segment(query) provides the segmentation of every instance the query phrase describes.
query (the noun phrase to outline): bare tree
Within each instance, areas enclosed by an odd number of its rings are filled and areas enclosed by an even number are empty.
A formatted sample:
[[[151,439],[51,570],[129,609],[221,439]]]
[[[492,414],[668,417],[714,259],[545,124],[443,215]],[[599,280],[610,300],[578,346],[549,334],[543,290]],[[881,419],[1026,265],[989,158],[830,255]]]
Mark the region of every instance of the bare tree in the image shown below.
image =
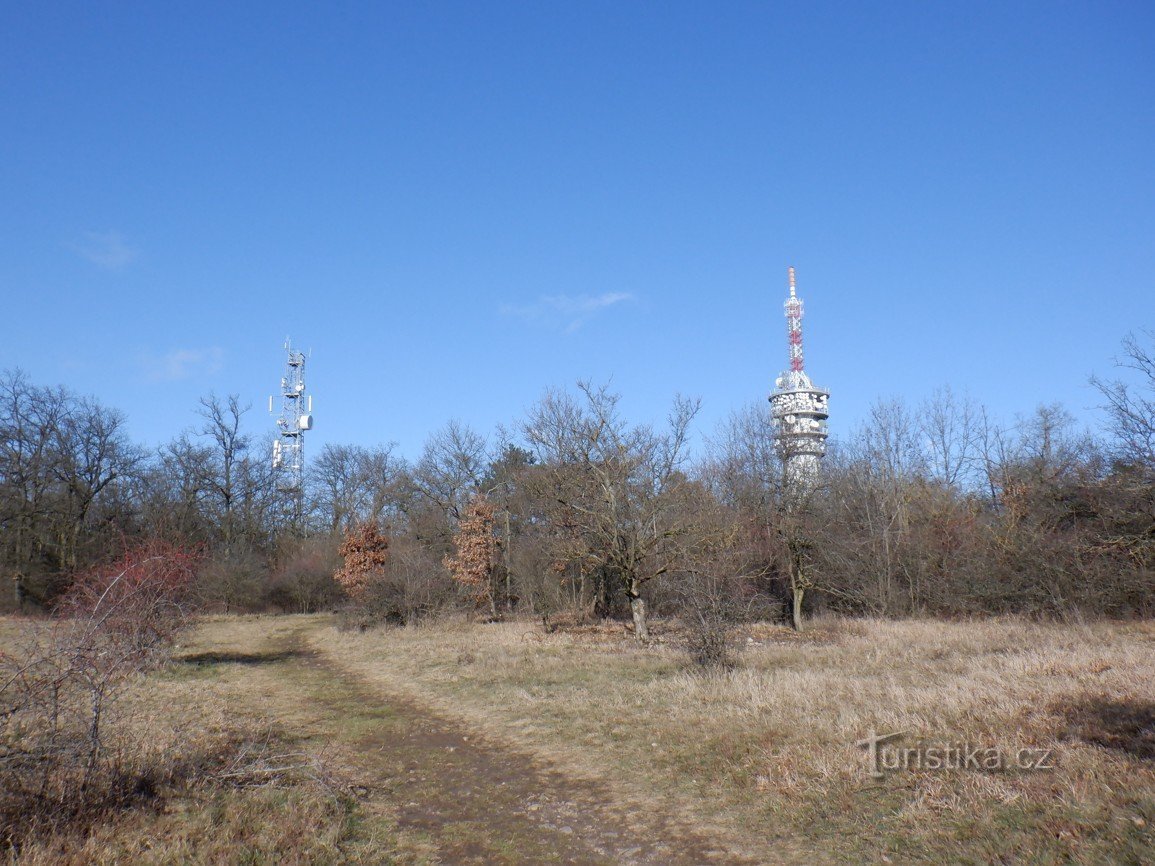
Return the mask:
[[[454,520],[460,519],[462,510],[474,491],[478,490],[489,462],[485,438],[458,421],[450,421],[446,426],[428,438],[414,472],[418,492]]]
[[[58,421],[56,433],[58,458],[54,463],[54,473],[61,486],[63,497],[61,545],[63,565],[74,571],[80,564],[78,553],[81,536],[98,499],[108,487],[135,470],[144,460],[144,450],[130,443],[125,432],[125,416],[118,411],[109,409],[90,399],[84,398],[73,401],[69,409]]]
[[[310,491],[311,509],[315,517],[332,533],[342,532],[357,522],[382,520],[397,505],[399,480],[406,470],[405,462],[394,455],[392,444],[370,448],[353,445],[326,444],[310,465],[308,481]]]
[[[1077,429],[1074,417],[1058,403],[1038,405],[1031,415],[1019,418],[1017,427],[1018,437],[1014,453],[1016,458],[1010,465],[1006,473],[1013,484],[1042,485],[1054,485],[1078,476],[1089,466],[1089,462],[1097,448],[1087,431]]]
[[[235,545],[242,551],[267,546],[278,518],[278,507],[284,503],[278,500],[271,461],[265,458],[271,448],[253,449],[252,437],[242,431],[242,420],[249,407],[241,404],[239,397],[233,393],[223,401],[213,394],[201,399],[199,413],[204,422],[197,432],[206,447],[199,452],[202,476],[199,482],[201,501],[226,557],[232,555]]]
[[[51,566],[52,543],[47,530],[55,507],[54,498],[57,482],[55,470],[58,459],[56,434],[67,408],[68,397],[63,391],[38,388],[31,383],[22,371],[7,372],[0,382],[0,521],[5,559],[15,578],[18,598],[26,586],[25,579],[29,574]]]
[[[1126,464],[1143,467],[1149,472],[1155,470],[1155,350],[1141,344],[1133,334],[1123,340],[1124,355],[1115,365],[1138,375],[1138,381],[1133,384],[1118,380],[1104,380],[1092,376],[1091,381],[1107,401],[1104,407],[1110,419],[1117,458]],[[1144,335],[1155,345],[1155,332],[1145,331]]]
[[[918,413],[921,431],[927,446],[926,461],[930,476],[948,486],[967,486],[973,471],[976,467],[980,437],[980,410],[970,397],[956,395],[950,386],[939,388],[921,406]]]
[[[708,442],[707,457],[698,476],[709,484],[713,495],[726,504],[752,512],[763,513],[775,506],[781,496],[783,475],[780,454],[776,446],[774,422],[768,405],[760,403],[732,413]]]
[[[733,666],[736,652],[734,633],[739,624],[766,611],[753,580],[760,575],[763,566],[742,541],[742,513],[713,499],[703,487],[699,495],[685,502],[684,530],[674,545],[673,566],[669,579],[684,629],[684,646],[692,661],[704,671],[724,670]]]
[[[366,493],[366,508],[365,519],[380,521],[387,518],[395,518],[400,516],[400,498],[399,491],[401,480],[408,471],[408,465],[406,461],[394,454],[395,445],[391,444],[373,447],[362,452],[360,462],[360,477]]]
[[[1002,505],[1001,495],[1008,483],[1007,472],[1015,459],[1015,442],[1011,431],[991,417],[986,407],[982,407],[979,414],[978,441],[978,459],[981,465],[984,488],[988,503],[991,508],[998,510]]]
[[[851,464],[845,480],[857,495],[855,499],[859,508],[857,516],[870,539],[867,549],[876,583],[873,595],[882,612],[889,613],[900,602],[899,593],[911,598],[918,594],[903,567],[902,548],[909,537],[912,510],[910,493],[912,484],[925,470],[925,458],[919,446],[917,425],[906,406],[898,398],[877,402],[872,406],[870,418],[860,431],[854,452],[857,459]]]
[[[368,495],[364,463],[364,449],[357,446],[326,444],[309,466],[309,479],[312,492],[312,509],[330,532],[335,533],[345,531],[358,521],[366,519],[365,512]]]
[[[677,508],[690,483],[684,471],[689,427],[699,408],[699,401],[676,398],[665,431],[659,432],[648,425],[629,425],[619,414],[619,395],[583,381],[578,386],[583,399],[579,401],[566,394],[550,393],[532,409],[522,431],[544,470],[540,476],[553,498],[563,539],[569,543],[568,556],[579,559],[581,567],[595,567],[604,571],[628,599],[637,638],[642,641],[649,636],[643,585],[670,569],[670,540],[680,533]]]
[[[241,406],[238,395],[230,394],[223,403],[215,394],[201,399],[199,413],[204,422],[198,433],[209,442],[211,463],[206,466],[210,474],[202,481],[215,502],[221,534],[226,550],[232,543],[236,534],[236,522],[234,512],[239,498],[238,477],[241,461],[245,458],[250,446],[250,438],[241,432],[241,420],[248,407]]]
[[[133,509],[114,494],[143,461],[144,452],[127,439],[124,416],[90,398],[78,397],[63,389],[36,387],[18,370],[0,378],[0,540],[0,554],[15,578],[19,604],[29,590],[28,577],[41,576],[41,597],[63,586],[65,577],[85,564],[85,556],[99,556]]]
[[[206,543],[214,534],[212,518],[209,512],[210,497],[209,480],[212,476],[212,455],[210,449],[187,434],[183,434],[159,449],[151,466],[144,472],[140,487],[141,504],[146,522],[159,535],[166,537],[179,537]]]

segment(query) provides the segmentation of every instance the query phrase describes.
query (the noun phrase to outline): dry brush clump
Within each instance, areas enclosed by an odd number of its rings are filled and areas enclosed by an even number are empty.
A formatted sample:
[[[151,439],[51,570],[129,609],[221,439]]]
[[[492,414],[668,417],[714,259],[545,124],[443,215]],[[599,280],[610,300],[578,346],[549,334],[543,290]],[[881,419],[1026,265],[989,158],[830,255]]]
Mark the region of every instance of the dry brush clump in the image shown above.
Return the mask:
[[[283,543],[272,572],[267,595],[268,601],[284,612],[309,613],[323,610],[334,605],[341,595],[341,588],[334,577],[342,564],[336,539],[323,536],[318,538],[300,539],[288,539]]]
[[[161,664],[188,621],[188,595],[197,559],[195,552],[156,541],[128,550],[117,562],[79,576],[63,597],[53,620],[31,626],[16,653],[0,653],[0,846],[14,845],[22,836],[37,830],[93,820],[109,809],[149,793],[155,769],[136,761],[137,749],[117,738],[116,725],[122,721],[117,700],[136,676]]]
[[[732,670],[743,645],[735,640],[738,629],[744,624],[774,612],[773,601],[757,588],[757,579],[763,570],[761,564],[739,542],[740,526],[728,518],[722,509],[703,508],[699,512],[692,531],[686,532],[680,539],[667,591],[676,599],[679,619],[682,627],[680,639],[682,646],[698,670],[711,673]]]
[[[447,606],[452,598],[452,582],[427,547],[408,537],[391,539],[373,523],[365,523],[353,528],[347,533],[339,551],[345,562],[334,577],[352,601],[342,620],[346,626],[364,629],[376,623],[406,624],[429,616]]]

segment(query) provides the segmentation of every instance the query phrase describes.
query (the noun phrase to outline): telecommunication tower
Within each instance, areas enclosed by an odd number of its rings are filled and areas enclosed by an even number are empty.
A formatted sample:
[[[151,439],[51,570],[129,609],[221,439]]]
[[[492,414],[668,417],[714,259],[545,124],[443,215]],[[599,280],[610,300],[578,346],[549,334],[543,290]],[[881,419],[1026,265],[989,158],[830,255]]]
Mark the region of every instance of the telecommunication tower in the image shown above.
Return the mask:
[[[284,345],[287,356],[285,373],[281,380],[280,397],[280,412],[276,422],[280,434],[273,444],[272,464],[278,492],[285,496],[289,504],[292,523],[299,527],[303,513],[303,481],[304,465],[303,434],[313,428],[312,397],[306,395],[305,373],[306,355],[292,348],[291,341],[287,338]],[[274,413],[274,396],[269,397],[269,412]]]
[[[802,333],[803,301],[796,296],[795,274],[793,266],[788,269],[789,296],[784,305],[788,325],[789,369],[775,380],[776,389],[769,397],[775,430],[776,445],[784,466],[784,483],[787,494],[798,494],[812,488],[817,479],[820,458],[824,455],[826,446],[829,392],[815,387],[804,369]]]

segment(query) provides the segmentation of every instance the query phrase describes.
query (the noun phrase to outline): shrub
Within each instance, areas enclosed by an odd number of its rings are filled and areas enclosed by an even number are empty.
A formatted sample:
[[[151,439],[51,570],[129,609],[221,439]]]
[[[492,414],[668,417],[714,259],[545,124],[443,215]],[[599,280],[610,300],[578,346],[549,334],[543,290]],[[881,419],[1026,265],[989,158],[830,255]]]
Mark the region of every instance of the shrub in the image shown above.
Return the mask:
[[[367,582],[345,614],[343,626],[365,628],[378,623],[405,625],[430,617],[452,606],[456,598],[456,584],[431,552],[415,541],[402,537],[393,545],[387,566],[375,574],[372,580]]]
[[[734,639],[737,624],[743,619],[743,605],[737,580],[712,575],[691,573],[684,576],[679,593],[682,603],[682,618],[685,628],[684,649],[696,666],[705,671],[728,670],[734,666],[736,649]]]
[[[188,620],[188,600],[197,558],[193,552],[156,541],[128,550],[115,564],[80,575],[61,599],[54,620],[31,629],[19,656],[0,654],[0,845],[8,844],[31,827],[71,821],[137,794],[139,780],[124,772],[124,754],[106,747],[106,726],[116,718],[112,713],[117,696],[132,677],[161,663]]]
[[[281,555],[272,575],[267,594],[267,601],[282,610],[309,613],[324,609],[335,604],[342,594],[342,588],[334,576],[341,565],[334,538],[325,537],[297,542]]]

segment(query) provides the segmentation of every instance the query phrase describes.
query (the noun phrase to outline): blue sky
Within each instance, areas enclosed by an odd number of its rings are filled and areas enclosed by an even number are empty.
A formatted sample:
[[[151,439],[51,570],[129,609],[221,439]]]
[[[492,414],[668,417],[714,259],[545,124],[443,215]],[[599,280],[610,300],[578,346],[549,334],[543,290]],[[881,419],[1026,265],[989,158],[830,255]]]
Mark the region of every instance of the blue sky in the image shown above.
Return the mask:
[[[701,396],[703,433],[733,409],[764,398],[785,360],[786,266],[795,265],[804,301],[808,372],[832,391],[832,431],[845,435],[880,395],[918,400],[943,383],[970,393],[1004,417],[1056,400],[1093,425],[1091,372],[1107,373],[1127,331],[1155,325],[1155,7],[1148,3],[613,3],[8,3],[0,14],[0,287],[5,303],[0,368],[22,367],[40,384],[64,384],[127,412],[134,437],[159,444],[193,423],[200,394],[236,392],[252,402],[251,429],[272,431],[264,402],[281,375],[284,336],[313,351],[309,370],[318,426],[309,443],[390,441],[414,457],[426,435],[454,417],[485,433],[516,419],[547,387],[611,379],[634,420],[661,420],[675,392]]]

